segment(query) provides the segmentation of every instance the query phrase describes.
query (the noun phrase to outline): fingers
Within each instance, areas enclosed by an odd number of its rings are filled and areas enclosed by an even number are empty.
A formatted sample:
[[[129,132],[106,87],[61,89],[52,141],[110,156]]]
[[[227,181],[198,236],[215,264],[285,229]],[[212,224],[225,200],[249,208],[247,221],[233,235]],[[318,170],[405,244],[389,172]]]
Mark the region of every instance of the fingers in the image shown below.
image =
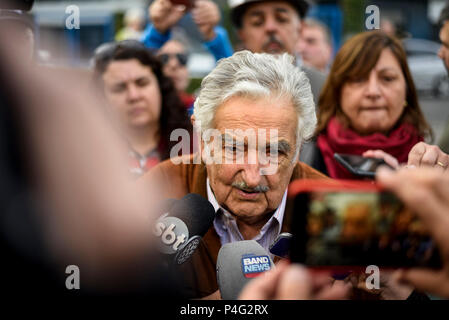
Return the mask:
[[[429,166],[433,166],[436,164],[439,154],[439,148],[436,146],[428,146],[427,145],[426,150],[421,159],[420,165],[422,166],[425,165]]]
[[[446,227],[449,223],[449,216],[447,213],[449,205],[447,198],[449,180],[437,170],[433,169],[403,169],[396,172],[391,171],[381,167],[376,174],[376,178],[379,183],[396,194],[405,204],[409,208],[418,215],[420,219],[428,229],[442,249],[449,246],[447,242],[449,236],[447,236]]]
[[[446,171],[448,169],[449,165],[449,155],[446,154],[440,150],[436,163],[436,167],[442,170],[442,171]]]
[[[191,10],[193,20],[197,24],[210,24],[214,26],[219,23],[220,17],[220,12],[217,5],[211,1],[205,0],[199,0],[195,2],[195,7]]]
[[[422,157],[423,157],[426,151],[426,144],[422,142],[420,142],[414,146],[409,153],[408,158],[408,163],[407,163],[409,166],[412,165],[417,167],[420,166]]]
[[[311,299],[312,287],[312,281],[310,276],[307,270],[303,267],[299,265],[295,264],[289,267],[281,276],[278,289],[276,293],[276,299],[283,300],[302,300]]]
[[[387,153],[382,150],[369,150],[362,154],[363,157],[368,157],[382,159],[391,167],[395,169],[399,168],[399,163],[397,159],[391,155]]]
[[[425,166],[436,167],[441,170],[445,171],[449,165],[449,155],[445,154],[438,146],[434,145],[429,145],[425,143],[421,142],[413,147],[409,154],[408,159],[408,165],[418,166]]]
[[[186,11],[186,7],[183,5],[173,5],[170,1],[166,0],[157,0],[150,5],[149,10],[149,15],[152,22],[154,26],[159,32],[164,33],[180,20],[184,15]]]
[[[422,269],[412,269],[405,271],[400,271],[398,277],[399,281],[407,283],[413,285],[417,289],[421,291],[432,293],[444,297],[449,297],[449,278],[447,274],[443,270],[437,271]]]
[[[342,282],[343,281],[336,281],[333,285],[322,288],[320,292],[316,294],[316,299],[319,300],[338,300],[347,299],[350,291],[352,287],[351,284]]]
[[[274,299],[276,291],[281,274],[286,270],[288,266],[288,262],[284,261],[280,261],[275,268],[265,273],[249,282],[244,288],[239,297],[240,300],[263,300]]]

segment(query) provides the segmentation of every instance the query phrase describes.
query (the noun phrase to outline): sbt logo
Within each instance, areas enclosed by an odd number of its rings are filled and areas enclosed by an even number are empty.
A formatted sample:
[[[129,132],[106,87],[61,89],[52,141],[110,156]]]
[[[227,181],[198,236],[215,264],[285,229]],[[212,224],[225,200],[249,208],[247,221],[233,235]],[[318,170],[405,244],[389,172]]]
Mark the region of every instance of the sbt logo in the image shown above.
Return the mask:
[[[161,240],[159,244],[161,251],[166,254],[172,254],[176,252],[189,238],[189,234],[188,229],[184,222],[178,218],[174,217],[167,216],[167,214],[159,219],[156,224],[154,230],[154,235]]]
[[[243,273],[246,278],[251,278],[256,277],[261,273],[267,271],[271,269],[271,262],[269,257],[265,255],[263,256],[247,255],[242,257],[242,265]]]

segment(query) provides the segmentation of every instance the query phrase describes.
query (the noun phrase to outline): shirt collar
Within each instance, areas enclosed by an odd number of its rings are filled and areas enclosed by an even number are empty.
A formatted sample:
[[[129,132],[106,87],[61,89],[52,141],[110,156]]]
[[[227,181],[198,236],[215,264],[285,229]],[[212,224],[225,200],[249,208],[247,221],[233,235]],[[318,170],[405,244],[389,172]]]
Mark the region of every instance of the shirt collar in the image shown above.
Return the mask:
[[[232,215],[225,209],[220,206],[217,201],[210,186],[209,177],[206,181],[207,185],[207,194],[209,202],[213,205],[214,209],[217,214],[214,220],[214,225],[217,232],[221,232],[221,228],[217,225],[223,225],[223,219],[222,214],[229,219],[234,219]],[[276,220],[278,223],[278,233],[280,233],[284,217],[286,202],[287,198],[288,188],[287,188],[283,196],[282,200],[280,204],[273,215],[268,221],[261,229],[260,234],[263,235],[269,227],[273,224],[273,220]]]

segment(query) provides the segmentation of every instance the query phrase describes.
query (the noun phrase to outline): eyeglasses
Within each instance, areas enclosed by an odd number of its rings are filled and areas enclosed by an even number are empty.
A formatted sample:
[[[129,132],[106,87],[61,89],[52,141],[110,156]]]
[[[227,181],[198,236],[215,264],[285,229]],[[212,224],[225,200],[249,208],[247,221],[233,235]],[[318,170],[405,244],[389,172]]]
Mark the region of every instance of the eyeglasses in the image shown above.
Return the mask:
[[[179,53],[173,54],[164,53],[159,55],[158,56],[163,65],[167,64],[172,57],[175,57],[180,65],[182,66],[186,66],[188,58],[187,54],[183,53]]]

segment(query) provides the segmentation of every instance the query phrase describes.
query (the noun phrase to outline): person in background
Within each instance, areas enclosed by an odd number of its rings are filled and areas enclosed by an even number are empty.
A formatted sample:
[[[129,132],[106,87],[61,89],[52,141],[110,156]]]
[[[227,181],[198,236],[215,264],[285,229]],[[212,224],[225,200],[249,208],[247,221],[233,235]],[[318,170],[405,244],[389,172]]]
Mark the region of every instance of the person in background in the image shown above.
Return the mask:
[[[173,38],[165,43],[157,52],[157,56],[163,65],[163,69],[164,75],[172,79],[179,96],[188,112],[190,116],[193,111],[193,105],[195,98],[193,95],[187,93],[186,90],[189,84],[189,74],[187,66],[188,60],[188,54],[185,43],[180,39]]]
[[[169,0],[155,0],[148,8],[151,23],[146,28],[141,40],[147,47],[157,50],[163,46],[171,37],[172,29],[175,24],[190,11],[192,18],[203,38],[203,44],[211,53],[217,61],[222,58],[232,55],[232,47],[227,33],[225,29],[218,25],[221,15],[218,7],[212,0],[198,0],[194,2],[193,8],[186,8],[185,6],[172,4]]]
[[[145,16],[144,10],[137,8],[131,8],[126,11],[124,18],[124,26],[116,35],[115,40],[118,41],[129,39],[136,39],[136,40],[140,39],[143,33],[144,22]]]
[[[171,148],[176,142],[170,140],[170,135],[174,129],[182,128],[191,131],[191,126],[188,120],[186,111],[171,80],[163,74],[161,63],[143,44],[135,40],[126,40],[116,43],[110,43],[100,46],[96,51],[94,58],[94,68],[95,76],[102,88],[107,102],[111,105],[112,114],[129,145],[130,168],[132,173],[140,175],[161,161],[169,158]]]
[[[301,57],[304,65],[315,68],[322,72],[327,73],[331,63],[333,50],[331,34],[329,28],[323,23],[317,20],[310,18],[304,20],[302,27],[300,38],[297,44],[297,51]]]
[[[405,52],[400,42],[380,31],[371,31],[359,34],[348,40],[337,54],[319,101],[318,123],[316,132],[317,138],[316,147],[307,162],[317,169],[333,178],[342,178],[351,179],[356,178],[334,159],[334,153],[341,153],[370,156],[368,151],[380,150],[393,156],[400,163],[407,163],[408,154],[417,143],[432,135],[431,130],[425,119],[419,106],[415,88],[407,63]]]
[[[291,55],[296,56],[296,45],[299,40],[303,22],[308,10],[309,5],[307,1],[301,0],[268,1],[264,0],[247,0],[241,1],[227,0],[231,10],[231,18],[245,49],[255,53],[263,53],[279,54],[287,52]],[[309,79],[315,103],[318,101],[318,98],[325,80],[325,74],[307,66],[302,66],[301,68]],[[301,59],[297,59],[296,64],[299,65]]]

